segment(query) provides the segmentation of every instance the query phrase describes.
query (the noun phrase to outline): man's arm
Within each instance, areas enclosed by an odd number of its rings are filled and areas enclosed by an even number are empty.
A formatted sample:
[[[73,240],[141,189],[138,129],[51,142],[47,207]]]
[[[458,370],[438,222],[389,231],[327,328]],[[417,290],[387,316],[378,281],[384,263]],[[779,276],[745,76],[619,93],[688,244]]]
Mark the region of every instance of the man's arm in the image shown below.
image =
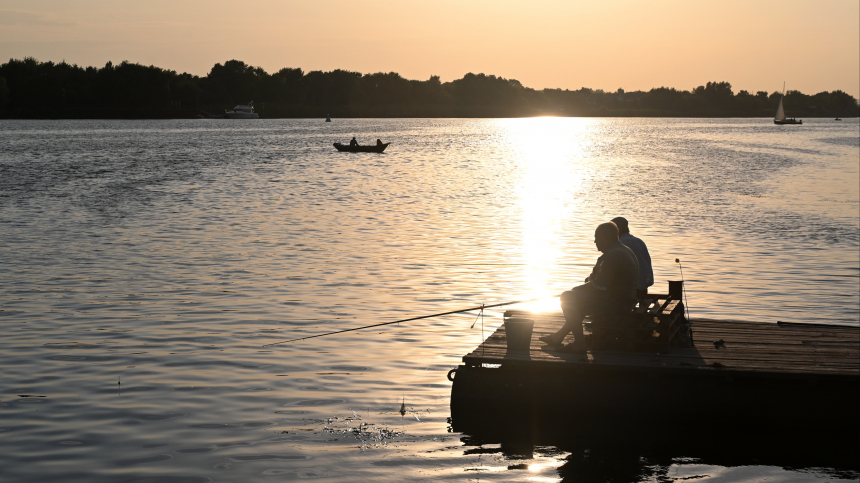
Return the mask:
[[[616,270],[614,270],[615,262],[613,258],[608,258],[604,255],[599,258],[594,270],[589,278],[589,284],[597,290],[606,291],[610,285],[612,285]]]

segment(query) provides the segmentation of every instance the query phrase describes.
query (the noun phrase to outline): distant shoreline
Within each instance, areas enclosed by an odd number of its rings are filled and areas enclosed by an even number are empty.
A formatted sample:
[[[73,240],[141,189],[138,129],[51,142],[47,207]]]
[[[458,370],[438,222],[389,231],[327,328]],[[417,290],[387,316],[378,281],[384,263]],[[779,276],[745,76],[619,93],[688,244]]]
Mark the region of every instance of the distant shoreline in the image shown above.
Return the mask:
[[[256,121],[252,119],[231,119],[221,116],[208,116],[204,113],[191,109],[113,108],[94,108],[92,109],[70,109],[66,112],[57,112],[41,117],[16,117],[0,111],[0,121],[9,120],[160,120],[201,119],[233,121],[240,123]],[[569,118],[624,118],[709,119],[772,119],[772,116],[688,116],[651,114],[647,115],[605,113],[600,115],[572,115],[568,116],[554,114],[550,115],[544,114],[516,116],[363,116],[336,117],[332,115],[332,120],[357,119],[508,119],[546,117]],[[325,119],[325,116],[267,117],[261,115],[261,120],[272,119]],[[833,116],[802,116],[803,119],[815,119],[834,120]],[[844,116],[839,119],[855,119],[860,116]]]
[[[583,87],[577,90],[547,89],[537,90],[523,86],[519,81],[490,75],[469,73],[460,79],[442,83],[437,75],[425,81],[409,80],[394,72],[367,74],[342,70],[305,72],[297,68],[284,68],[273,74],[234,59],[214,66],[205,77],[126,62],[115,65],[110,62],[101,68],[38,61],[32,57],[0,64],[0,119],[175,119],[224,116],[224,111],[253,101],[253,108],[261,118],[356,118],[512,118],[546,116],[589,117],[765,118],[773,117],[783,92],[734,92],[729,82],[710,82],[687,91],[664,87],[626,93],[623,89],[611,92]],[[787,116],[798,118],[850,118],[860,116],[860,106],[857,99],[840,90],[809,95],[789,89],[785,94],[784,105]]]

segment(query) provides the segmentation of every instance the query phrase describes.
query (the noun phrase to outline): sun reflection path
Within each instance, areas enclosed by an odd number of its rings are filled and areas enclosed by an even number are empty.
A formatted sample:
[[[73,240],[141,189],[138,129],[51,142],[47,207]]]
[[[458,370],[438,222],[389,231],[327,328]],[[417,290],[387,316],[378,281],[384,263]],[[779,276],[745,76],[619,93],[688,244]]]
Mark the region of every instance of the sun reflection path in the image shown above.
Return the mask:
[[[561,291],[552,282],[559,273],[559,265],[564,262],[563,237],[564,222],[576,213],[579,202],[575,195],[583,181],[583,170],[580,163],[588,141],[587,130],[589,126],[587,119],[544,117],[540,118],[513,119],[500,121],[505,129],[513,151],[518,157],[523,179],[518,186],[518,196],[522,210],[524,275],[528,298],[547,297],[541,301],[528,304],[523,309],[542,312],[558,310],[558,300],[552,297]]]

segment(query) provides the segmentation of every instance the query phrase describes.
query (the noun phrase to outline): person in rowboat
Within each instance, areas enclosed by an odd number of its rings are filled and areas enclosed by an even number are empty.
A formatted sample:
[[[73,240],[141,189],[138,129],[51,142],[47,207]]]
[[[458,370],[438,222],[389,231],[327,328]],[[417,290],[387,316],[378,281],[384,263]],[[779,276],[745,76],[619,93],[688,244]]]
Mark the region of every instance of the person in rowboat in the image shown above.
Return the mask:
[[[632,250],[619,241],[619,231],[616,223],[608,222],[598,226],[595,232],[595,245],[603,255],[599,257],[590,276],[586,279],[586,283],[561,294],[561,305],[565,318],[565,323],[556,333],[540,337],[540,340],[552,346],[558,346],[562,344],[567,333],[573,332],[576,340],[565,349],[577,351],[585,349],[582,321],[586,315],[603,315],[622,314],[630,311],[637,302],[636,293],[639,276],[639,268],[636,256]]]
[[[639,275],[636,294],[637,299],[642,299],[647,296],[648,288],[654,284],[653,272],[651,258],[646,245],[642,240],[630,234],[628,222],[624,217],[616,217],[611,220],[618,227],[620,235],[619,241],[632,250],[636,256],[639,266]]]
[[[350,142],[350,146],[353,147],[358,146],[358,143],[355,137],[354,135]]]

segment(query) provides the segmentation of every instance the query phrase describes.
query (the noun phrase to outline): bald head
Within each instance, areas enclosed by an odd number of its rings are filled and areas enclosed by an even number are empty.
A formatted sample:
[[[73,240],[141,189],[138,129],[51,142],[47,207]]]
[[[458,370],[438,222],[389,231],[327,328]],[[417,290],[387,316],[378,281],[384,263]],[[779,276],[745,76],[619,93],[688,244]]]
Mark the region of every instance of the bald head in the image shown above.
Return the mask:
[[[617,226],[613,222],[608,222],[599,225],[595,232],[595,243],[599,251],[604,252],[615,243],[619,240],[619,231]]]

